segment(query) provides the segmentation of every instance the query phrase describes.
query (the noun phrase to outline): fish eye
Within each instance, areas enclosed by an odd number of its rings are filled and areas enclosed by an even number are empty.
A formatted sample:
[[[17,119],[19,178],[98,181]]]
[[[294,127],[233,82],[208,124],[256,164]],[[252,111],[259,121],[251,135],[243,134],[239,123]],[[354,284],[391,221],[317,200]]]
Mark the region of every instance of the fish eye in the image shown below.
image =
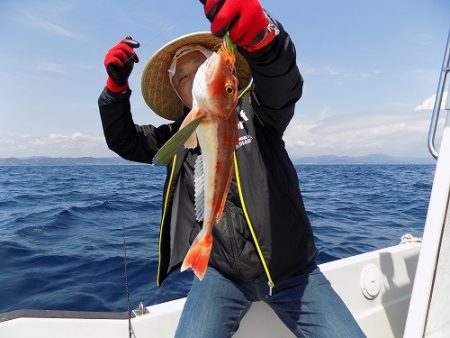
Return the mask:
[[[230,85],[226,85],[225,88],[226,93],[229,95],[230,95],[234,93],[234,88]]]

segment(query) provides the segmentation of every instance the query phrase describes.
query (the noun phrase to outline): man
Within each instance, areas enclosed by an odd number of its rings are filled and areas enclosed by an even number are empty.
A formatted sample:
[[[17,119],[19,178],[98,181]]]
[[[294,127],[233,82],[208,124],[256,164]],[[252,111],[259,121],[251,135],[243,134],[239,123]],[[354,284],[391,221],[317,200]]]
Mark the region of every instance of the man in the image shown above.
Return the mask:
[[[190,34],[170,42],[155,53],[146,66],[142,78],[142,93],[149,107],[159,115],[175,122],[157,127],[134,125],[130,111],[130,91],[127,81],[137,57],[133,48],[139,46],[134,40],[126,39],[110,50],[104,60],[109,76],[106,87],[99,98],[99,106],[106,140],[109,148],[128,160],[150,163],[158,150],[178,129],[192,105],[192,82],[198,67],[221,42],[221,38],[227,31],[238,48],[236,67],[241,91],[240,101],[236,109],[239,119],[239,141],[235,155],[235,171],[222,219],[213,229],[213,247],[207,272],[202,282],[195,278],[187,298],[175,337],[231,337],[237,329],[239,323],[253,301],[265,301],[297,337],[360,337],[364,335],[343,302],[317,267],[315,260],[317,253],[310,224],[303,204],[296,172],[285,149],[282,136],[294,113],[294,106],[301,96],[303,81],[296,64],[295,48],[290,38],[281,25],[266,14],[257,0],[204,0],[205,15],[211,22],[211,33]],[[194,162],[202,149],[180,149],[167,169],[160,234],[158,275],[157,282],[159,286],[169,273],[179,267],[202,225],[195,220],[194,201]],[[251,75],[253,83],[249,85]]]

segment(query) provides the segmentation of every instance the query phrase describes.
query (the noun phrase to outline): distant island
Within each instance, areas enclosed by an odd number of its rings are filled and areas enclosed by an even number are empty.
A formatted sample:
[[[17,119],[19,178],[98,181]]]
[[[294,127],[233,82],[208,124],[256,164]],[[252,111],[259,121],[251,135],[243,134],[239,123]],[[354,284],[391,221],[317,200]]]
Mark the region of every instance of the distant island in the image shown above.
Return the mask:
[[[362,156],[347,156],[325,155],[310,157],[293,157],[294,164],[299,165],[313,164],[318,165],[358,164],[436,164],[435,160],[431,158],[397,157],[393,157],[382,154],[371,154]],[[56,157],[35,156],[31,157],[18,157],[0,158],[0,166],[62,166],[85,165],[142,165],[138,163],[125,160],[119,157]]]
[[[118,157],[56,157],[36,156],[31,157],[16,158],[14,157],[6,158],[0,158],[0,166],[62,166],[85,165],[139,165],[139,163],[128,161]]]
[[[301,157],[293,159],[294,164],[325,164],[329,165],[338,164],[435,164],[436,160],[430,157],[428,158],[404,157],[393,157],[383,154],[370,154],[362,156],[347,156],[325,155],[310,157]]]

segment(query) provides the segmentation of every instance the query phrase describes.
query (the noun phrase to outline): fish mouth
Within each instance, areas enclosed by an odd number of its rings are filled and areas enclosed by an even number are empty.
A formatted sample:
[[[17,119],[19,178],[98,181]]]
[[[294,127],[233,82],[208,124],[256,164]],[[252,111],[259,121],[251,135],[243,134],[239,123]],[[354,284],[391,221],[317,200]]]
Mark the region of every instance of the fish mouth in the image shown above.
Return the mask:
[[[214,76],[215,70],[218,68],[217,65],[220,61],[220,55],[216,53],[212,53],[211,56],[206,59],[205,64],[205,77],[209,80],[211,80]]]
[[[210,82],[216,77],[216,73],[221,72],[221,69],[225,67],[229,70],[232,75],[237,77],[236,68],[231,64],[228,61],[223,55],[214,52],[211,56],[206,59],[204,63],[205,70],[204,75],[205,73],[205,81]]]

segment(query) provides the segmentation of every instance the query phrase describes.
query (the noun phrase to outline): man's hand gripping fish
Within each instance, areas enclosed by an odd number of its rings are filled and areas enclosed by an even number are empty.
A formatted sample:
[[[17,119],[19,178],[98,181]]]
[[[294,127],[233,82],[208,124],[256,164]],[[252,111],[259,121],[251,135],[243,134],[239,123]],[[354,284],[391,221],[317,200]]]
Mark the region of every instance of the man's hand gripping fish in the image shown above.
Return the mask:
[[[197,221],[203,221],[203,227],[192,244],[182,264],[181,271],[191,268],[201,281],[204,277],[208,264],[213,242],[212,231],[214,225],[219,222],[222,216],[233,173],[233,154],[238,141],[237,130],[238,119],[235,110],[238,100],[238,81],[235,69],[235,56],[232,50],[232,45],[225,39],[219,51],[211,55],[198,69],[193,82],[193,106],[177,133],[159,150],[155,157],[154,162],[158,164],[168,164],[183,142],[186,148],[195,148],[199,144],[202,154],[197,157],[195,168],[195,208]]]

